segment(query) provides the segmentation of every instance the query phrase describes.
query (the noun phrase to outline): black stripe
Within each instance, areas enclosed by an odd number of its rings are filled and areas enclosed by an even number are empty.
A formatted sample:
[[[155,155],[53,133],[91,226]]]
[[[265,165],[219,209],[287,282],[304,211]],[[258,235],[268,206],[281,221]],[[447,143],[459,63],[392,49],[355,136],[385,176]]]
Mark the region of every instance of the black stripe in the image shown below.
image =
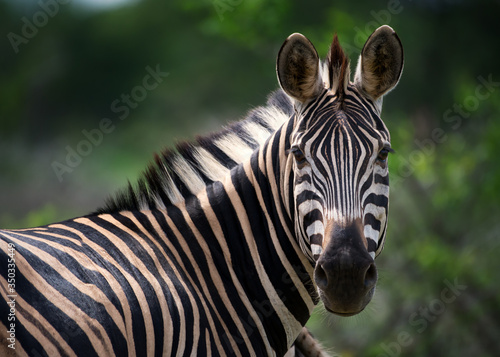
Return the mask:
[[[323,239],[323,235],[321,234],[314,234],[310,236],[310,240],[311,244],[322,245]]]
[[[372,187],[373,183],[373,178],[372,180],[373,175],[369,175],[367,179],[363,183],[361,188],[360,189],[360,197],[363,197],[365,193],[369,189]],[[368,202],[364,201],[366,202],[363,202],[362,207],[365,207]]]
[[[364,217],[364,225],[369,225],[375,230],[379,232],[380,232],[381,223],[380,222],[378,219],[376,219],[374,215],[370,213],[366,213]]]
[[[305,190],[296,196],[295,201],[297,206],[304,202],[311,200],[315,200],[321,203],[324,201],[322,199],[316,192],[308,190]]]
[[[370,193],[367,197],[363,203],[364,208],[367,204],[372,203],[377,206],[385,208],[387,212],[388,202],[388,197],[383,195],[378,195],[374,193]]]
[[[388,174],[384,176],[383,176],[379,174],[374,174],[374,183],[379,184],[383,184],[388,186],[389,184],[389,176]]]
[[[308,212],[304,217],[304,221],[307,226],[311,224],[316,221],[324,222],[323,221],[323,216],[322,212],[318,209],[313,209],[313,210]]]
[[[367,251],[370,252],[375,252],[377,248],[377,243],[373,240],[371,238],[367,238],[367,245],[368,243]]]

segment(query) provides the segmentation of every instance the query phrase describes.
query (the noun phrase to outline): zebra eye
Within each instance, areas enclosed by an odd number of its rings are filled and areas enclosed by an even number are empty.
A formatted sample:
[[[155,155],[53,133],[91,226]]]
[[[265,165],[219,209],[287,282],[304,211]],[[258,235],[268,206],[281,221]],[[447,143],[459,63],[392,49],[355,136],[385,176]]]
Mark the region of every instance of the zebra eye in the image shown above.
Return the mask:
[[[392,148],[388,147],[384,147],[379,153],[377,159],[379,162],[384,163],[387,161],[388,155],[390,153],[394,153],[394,151]]]
[[[292,148],[291,146],[290,152],[294,155],[296,162],[299,167],[301,167],[307,163],[307,160],[303,152],[299,147],[295,146],[293,146]]]

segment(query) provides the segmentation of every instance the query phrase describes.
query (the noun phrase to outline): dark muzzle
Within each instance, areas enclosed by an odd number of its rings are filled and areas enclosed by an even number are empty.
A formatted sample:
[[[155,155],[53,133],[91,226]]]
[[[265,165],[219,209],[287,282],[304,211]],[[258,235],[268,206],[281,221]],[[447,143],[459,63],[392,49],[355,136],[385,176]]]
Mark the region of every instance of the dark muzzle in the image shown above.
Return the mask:
[[[377,280],[377,270],[373,259],[367,251],[360,221],[356,221],[346,227],[337,227],[327,232],[330,238],[316,265],[314,276],[320,295],[326,309],[333,313],[344,316],[350,316],[361,312],[371,300]]]

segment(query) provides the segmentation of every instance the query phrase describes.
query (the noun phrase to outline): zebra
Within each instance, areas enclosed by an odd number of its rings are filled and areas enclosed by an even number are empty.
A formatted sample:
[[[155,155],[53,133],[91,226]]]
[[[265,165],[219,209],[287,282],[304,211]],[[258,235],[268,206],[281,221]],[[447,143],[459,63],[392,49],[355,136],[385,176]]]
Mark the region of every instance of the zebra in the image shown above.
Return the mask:
[[[278,53],[277,74],[281,89],[272,95],[267,106],[253,111],[248,118],[214,135],[197,138],[196,142],[178,145],[176,152],[166,151],[158,155],[135,187],[131,185],[96,212],[66,221],[32,229],[0,231],[0,284],[3,300],[0,306],[0,352],[30,355],[285,355],[299,335],[308,338],[303,329],[314,307],[321,301],[327,311],[343,316],[360,313],[372,298],[377,280],[377,272],[374,261],[383,249],[386,235],[389,190],[387,159],[391,149],[389,131],[380,117],[383,96],[397,85],[403,69],[403,50],[398,35],[388,26],[381,26],[369,37],[362,50],[354,78],[351,83],[349,65],[336,34],[325,62],[320,62],[316,49],[306,37],[296,33],[288,37]]]

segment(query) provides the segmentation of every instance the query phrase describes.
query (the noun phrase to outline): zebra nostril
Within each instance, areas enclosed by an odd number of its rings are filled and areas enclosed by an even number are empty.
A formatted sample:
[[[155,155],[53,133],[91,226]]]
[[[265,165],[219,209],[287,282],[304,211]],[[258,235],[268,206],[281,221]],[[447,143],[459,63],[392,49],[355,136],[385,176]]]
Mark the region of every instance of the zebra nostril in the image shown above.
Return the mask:
[[[374,287],[377,281],[378,277],[378,275],[377,270],[374,263],[371,263],[367,270],[366,270],[364,282],[365,288],[370,289]]]
[[[320,289],[324,290],[327,288],[328,284],[328,279],[327,275],[325,271],[322,267],[320,263],[317,263],[314,274],[314,278],[317,285]]]

